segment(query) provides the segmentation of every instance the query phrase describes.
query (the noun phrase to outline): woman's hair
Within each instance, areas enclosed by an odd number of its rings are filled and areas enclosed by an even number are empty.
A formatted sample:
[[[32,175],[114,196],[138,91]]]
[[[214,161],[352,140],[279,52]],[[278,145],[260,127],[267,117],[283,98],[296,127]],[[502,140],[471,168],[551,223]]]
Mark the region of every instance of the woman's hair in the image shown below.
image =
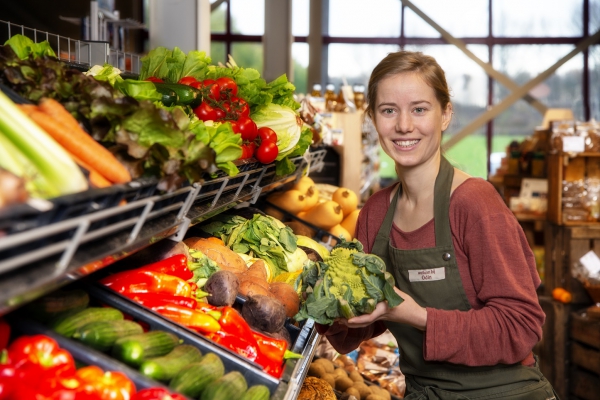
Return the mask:
[[[444,110],[450,101],[450,95],[444,71],[433,57],[424,54],[420,52],[398,51],[387,55],[373,70],[370,77],[368,86],[367,99],[368,103],[366,113],[374,120],[376,101],[379,83],[384,79],[397,74],[409,72],[415,72],[419,74],[429,86],[433,88],[437,99]]]

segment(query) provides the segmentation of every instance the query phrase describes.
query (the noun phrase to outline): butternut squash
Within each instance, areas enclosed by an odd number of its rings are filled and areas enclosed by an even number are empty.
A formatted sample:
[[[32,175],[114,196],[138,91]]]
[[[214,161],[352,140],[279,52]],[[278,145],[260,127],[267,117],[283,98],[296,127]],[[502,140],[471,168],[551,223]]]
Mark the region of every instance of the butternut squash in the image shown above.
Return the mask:
[[[349,233],[345,228],[338,224],[327,231],[338,238],[343,238],[346,240],[352,240],[352,238]],[[330,235],[325,234],[321,240],[326,243],[331,240],[330,244],[334,247],[336,243],[337,245],[337,240],[333,239]]]
[[[299,178],[293,186],[292,189],[297,190],[298,190],[302,193],[306,193],[309,187],[314,186],[315,184],[313,180],[307,176],[301,176],[303,177]]]
[[[349,189],[343,187],[339,187],[332,195],[332,200],[339,204],[342,208],[344,216],[348,216],[351,212],[357,209],[358,205],[358,197],[355,192]]]
[[[267,197],[267,200],[280,208],[293,214],[297,214],[299,212],[304,210],[306,206],[306,197],[303,193],[298,190],[291,189],[286,191],[276,194]]]
[[[344,218],[340,225],[344,228],[350,233],[351,237],[349,240],[355,237],[356,237],[356,225],[357,221],[360,211],[359,209],[356,209],[346,216]]]
[[[328,230],[341,223],[343,219],[343,214],[341,206],[337,203],[333,201],[324,201],[326,202],[319,203],[305,213],[302,218],[308,222],[322,229]]]
[[[319,201],[319,192],[315,185],[309,187],[305,193],[304,192],[306,199],[306,208],[302,211],[305,211],[315,206]]]

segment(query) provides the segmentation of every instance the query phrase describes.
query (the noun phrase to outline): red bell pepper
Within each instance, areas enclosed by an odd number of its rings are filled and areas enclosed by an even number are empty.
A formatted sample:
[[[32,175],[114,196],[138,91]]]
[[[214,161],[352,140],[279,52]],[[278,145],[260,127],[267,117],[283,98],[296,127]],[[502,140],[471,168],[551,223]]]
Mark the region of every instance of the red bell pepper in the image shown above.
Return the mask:
[[[172,394],[167,390],[162,388],[148,388],[139,391],[132,396],[131,400],[187,400],[184,396],[176,393]]]
[[[161,293],[186,297],[190,297],[194,294],[191,284],[178,277],[154,271],[126,271],[111,275],[101,280],[101,283],[120,293]]]
[[[258,356],[258,350],[255,343],[250,342],[244,337],[222,331],[218,331],[207,335],[208,338],[221,345],[245,357],[251,361],[255,361]]]
[[[200,311],[190,308],[174,304],[156,304],[152,305],[147,305],[150,309],[179,324],[198,331],[203,334],[215,332],[219,331],[221,327],[218,321],[213,317]]]
[[[222,330],[227,333],[243,337],[250,343],[256,346],[255,340],[253,336],[253,332],[249,325],[238,311],[229,306],[223,306],[221,309],[221,317],[219,320]]]
[[[115,371],[104,371],[100,368],[96,366],[86,366],[76,371],[75,375],[86,387],[90,388],[90,392],[98,395],[101,400],[129,400],[135,392],[135,385],[126,375],[121,372]]]
[[[17,338],[8,348],[8,356],[11,363],[19,370],[29,375],[37,381],[44,377],[66,372],[73,371],[75,368],[74,360],[69,352],[60,348],[54,339],[44,335],[35,335],[31,336],[22,336]]]
[[[5,349],[8,344],[10,337],[11,330],[10,325],[6,322],[4,318],[0,317],[0,350]]]
[[[177,254],[157,262],[136,269],[136,271],[152,271],[159,272],[178,277],[184,280],[189,280],[194,276],[192,271],[188,267],[188,261],[186,256],[182,254]]]
[[[150,307],[154,305],[161,304],[174,304],[179,305],[190,308],[195,309],[197,308],[197,302],[194,298],[181,296],[176,296],[168,294],[160,293],[124,293],[125,296],[143,305]]]

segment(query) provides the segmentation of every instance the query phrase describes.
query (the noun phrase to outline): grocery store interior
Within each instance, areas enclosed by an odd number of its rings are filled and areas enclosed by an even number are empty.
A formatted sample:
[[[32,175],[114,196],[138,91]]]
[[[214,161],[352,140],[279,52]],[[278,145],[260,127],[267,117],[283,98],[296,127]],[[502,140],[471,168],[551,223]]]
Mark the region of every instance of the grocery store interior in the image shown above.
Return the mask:
[[[382,150],[375,126],[366,114],[368,82],[373,68],[388,54],[402,49],[432,55],[446,73],[453,110],[452,120],[442,137],[442,152],[454,167],[491,184],[523,230],[541,281],[536,294],[545,316],[541,338],[533,349],[541,371],[560,399],[598,400],[600,390],[600,0],[60,0],[0,1],[0,349],[0,399],[73,400],[291,399],[403,399],[407,388],[397,341],[389,331],[365,341],[348,354],[339,354],[316,327],[344,316],[342,302],[351,303],[352,312],[367,313],[345,293],[344,299],[320,297],[328,259],[356,234],[356,222],[367,199],[397,181],[395,162]],[[389,281],[369,269],[370,278],[382,291]]]

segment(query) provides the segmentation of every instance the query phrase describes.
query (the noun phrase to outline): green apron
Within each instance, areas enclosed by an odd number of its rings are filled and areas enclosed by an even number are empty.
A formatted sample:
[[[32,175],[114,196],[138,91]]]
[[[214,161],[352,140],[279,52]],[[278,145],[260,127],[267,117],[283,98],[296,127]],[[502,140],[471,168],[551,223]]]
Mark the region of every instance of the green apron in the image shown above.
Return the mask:
[[[558,399],[549,383],[541,373],[538,367],[529,367],[521,365],[499,365],[487,367],[473,367],[443,362],[425,361],[423,357],[424,332],[405,324],[386,321],[387,327],[398,340],[401,370],[406,377],[407,395],[404,400],[421,400],[490,399],[537,400]],[[450,194],[454,170],[446,159],[442,156],[439,174],[435,180],[434,199],[435,248],[402,250],[391,247],[390,234],[397,202],[402,190],[401,185],[391,203],[383,223],[377,235],[372,252],[382,258],[386,263],[388,271],[393,274],[398,288],[408,294],[421,306],[439,309],[468,311],[471,307],[464,290],[456,261],[450,226],[449,213]]]

